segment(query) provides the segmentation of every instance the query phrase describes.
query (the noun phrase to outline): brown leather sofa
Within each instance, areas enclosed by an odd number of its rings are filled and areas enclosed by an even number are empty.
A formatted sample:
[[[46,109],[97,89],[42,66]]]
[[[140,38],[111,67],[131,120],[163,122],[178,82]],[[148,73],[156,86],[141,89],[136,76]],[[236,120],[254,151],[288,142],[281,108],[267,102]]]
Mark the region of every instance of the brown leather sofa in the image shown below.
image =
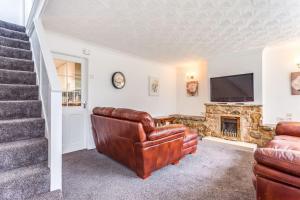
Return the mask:
[[[148,113],[122,108],[113,108],[107,107],[103,108],[97,107],[93,109],[93,113],[91,116],[93,135],[98,152],[102,153],[125,165],[137,173],[137,175],[142,178],[146,178],[151,175],[152,172],[169,164],[177,164],[181,158],[185,155],[196,152],[198,139],[197,134],[189,131],[184,125],[172,125],[156,128],[153,119]]]
[[[254,155],[256,163],[254,165],[254,175],[253,182],[256,189],[257,200],[300,200],[300,122],[282,122],[276,125],[276,137],[263,148],[259,148],[256,150]]]

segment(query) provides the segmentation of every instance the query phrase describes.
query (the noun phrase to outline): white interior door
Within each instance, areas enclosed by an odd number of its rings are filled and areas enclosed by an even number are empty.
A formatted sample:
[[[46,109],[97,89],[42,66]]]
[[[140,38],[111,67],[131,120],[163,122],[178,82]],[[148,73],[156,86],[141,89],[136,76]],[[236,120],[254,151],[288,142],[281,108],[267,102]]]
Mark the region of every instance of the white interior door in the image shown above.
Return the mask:
[[[62,104],[63,108],[62,119],[62,131],[63,136],[62,140],[63,142],[62,146],[63,150],[63,153],[67,153],[87,148],[86,147],[87,122],[86,101],[87,103],[86,73],[87,69],[86,68],[85,60],[81,58],[55,54],[54,59],[58,76],[61,84],[62,92]]]

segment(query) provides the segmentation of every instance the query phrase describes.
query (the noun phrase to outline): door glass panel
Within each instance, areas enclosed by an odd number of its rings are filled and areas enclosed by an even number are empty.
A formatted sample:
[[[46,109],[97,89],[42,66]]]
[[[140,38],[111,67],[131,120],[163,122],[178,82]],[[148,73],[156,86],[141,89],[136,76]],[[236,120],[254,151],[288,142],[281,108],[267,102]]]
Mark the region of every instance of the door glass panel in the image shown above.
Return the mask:
[[[66,107],[82,106],[81,105],[81,91],[81,78],[82,70],[81,63],[79,63],[68,61],[57,59],[54,60],[56,67],[57,73],[61,84],[62,92],[62,105]]]

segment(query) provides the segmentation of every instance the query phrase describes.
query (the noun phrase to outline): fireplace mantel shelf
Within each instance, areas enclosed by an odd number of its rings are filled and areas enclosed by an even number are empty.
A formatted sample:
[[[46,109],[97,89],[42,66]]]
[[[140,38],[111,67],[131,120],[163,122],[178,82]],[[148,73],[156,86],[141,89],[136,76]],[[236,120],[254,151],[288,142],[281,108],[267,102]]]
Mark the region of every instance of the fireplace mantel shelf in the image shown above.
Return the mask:
[[[225,104],[221,103],[206,103],[205,106],[216,106],[231,107],[262,107],[262,105],[258,104],[246,104],[230,103],[223,103]]]

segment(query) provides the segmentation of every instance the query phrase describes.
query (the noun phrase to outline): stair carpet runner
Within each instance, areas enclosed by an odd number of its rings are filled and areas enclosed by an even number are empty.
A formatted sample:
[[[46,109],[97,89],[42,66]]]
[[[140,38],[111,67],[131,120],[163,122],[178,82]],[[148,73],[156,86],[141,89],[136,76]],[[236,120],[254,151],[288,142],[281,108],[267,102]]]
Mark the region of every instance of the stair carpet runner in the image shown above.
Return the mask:
[[[48,147],[47,140],[44,136],[45,132],[45,121],[41,116],[42,106],[39,97],[39,88],[36,84],[36,74],[34,71],[34,64],[32,60],[32,54],[29,39],[25,32],[25,27],[5,22],[0,20],[0,200],[48,199],[61,199],[61,195],[56,193],[53,198],[45,196],[53,196],[49,193],[50,187],[50,172],[47,164],[48,156]]]

